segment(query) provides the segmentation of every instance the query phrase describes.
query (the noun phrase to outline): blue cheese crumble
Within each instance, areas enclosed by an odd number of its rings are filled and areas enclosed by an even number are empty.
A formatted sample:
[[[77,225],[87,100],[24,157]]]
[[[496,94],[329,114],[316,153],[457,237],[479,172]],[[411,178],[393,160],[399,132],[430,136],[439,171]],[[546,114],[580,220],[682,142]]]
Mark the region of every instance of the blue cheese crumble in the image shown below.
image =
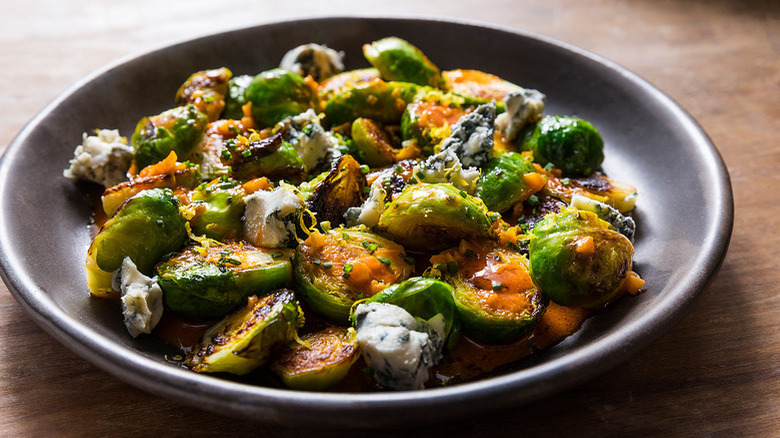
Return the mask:
[[[344,71],[344,63],[343,65],[344,52],[334,50],[326,46],[313,43],[309,43],[294,48],[286,53],[282,59],[279,67],[296,73],[304,77],[310,74],[315,81],[320,81],[336,74]]]
[[[495,120],[496,126],[502,133],[505,139],[510,141],[515,139],[522,129],[529,124],[537,122],[540,118],[545,106],[546,96],[537,90],[531,89],[524,89],[520,91],[514,91],[508,94],[504,99],[506,106],[506,112],[497,116]]]
[[[367,199],[360,207],[350,207],[346,212],[344,216],[347,226],[350,227],[360,224],[370,227],[377,225],[381,216],[385,209],[385,200],[387,196],[387,192],[381,184],[380,177],[371,186]]]
[[[473,195],[476,191],[476,185],[480,175],[480,170],[476,167],[464,168],[460,160],[453,150],[447,149],[428,157],[425,161],[421,162],[414,167],[413,173],[420,182],[431,183],[451,183],[457,188]]]
[[[578,194],[572,196],[571,205],[580,210],[589,211],[594,213],[601,219],[607,222],[611,225],[619,232],[628,238],[633,243],[636,226],[635,221],[630,217],[622,215],[618,210],[609,205]]]
[[[466,167],[481,167],[491,159],[493,154],[496,110],[494,103],[479,105],[475,110],[461,117],[451,129],[451,134],[441,144],[442,151],[451,150],[459,158],[462,165]]]
[[[163,294],[161,288],[155,280],[146,276],[140,272],[130,258],[126,257],[117,273],[115,280],[119,282],[117,289],[121,290],[121,303],[125,327],[134,338],[143,333],[149,335],[160,320],[163,312]]]
[[[118,130],[98,129],[94,136],[83,132],[81,145],[77,146],[74,152],[74,158],[70,160],[70,167],[63,172],[64,177],[87,180],[101,184],[105,187],[111,187],[127,179],[127,172],[131,164],[133,153],[133,148],[127,144],[127,139],[119,135]]]
[[[274,129],[274,134],[281,133],[284,140],[291,144],[305,164],[307,171],[314,169],[325,161],[328,154],[333,146],[332,139],[326,132],[321,125],[317,114],[312,108],[305,112],[293,117],[285,119],[277,124]]]
[[[294,191],[285,186],[281,186],[271,191],[260,190],[246,197],[246,206],[244,218],[244,236],[247,241],[256,246],[275,248],[285,247],[295,236],[294,218],[296,213],[304,208],[304,204]]]
[[[358,304],[355,310],[355,325],[359,346],[369,366],[373,369],[376,382],[387,388],[397,390],[407,390],[422,389],[429,376],[429,368],[435,365],[442,357],[443,339],[443,325],[441,317],[432,323],[414,317],[401,307],[384,303]]]

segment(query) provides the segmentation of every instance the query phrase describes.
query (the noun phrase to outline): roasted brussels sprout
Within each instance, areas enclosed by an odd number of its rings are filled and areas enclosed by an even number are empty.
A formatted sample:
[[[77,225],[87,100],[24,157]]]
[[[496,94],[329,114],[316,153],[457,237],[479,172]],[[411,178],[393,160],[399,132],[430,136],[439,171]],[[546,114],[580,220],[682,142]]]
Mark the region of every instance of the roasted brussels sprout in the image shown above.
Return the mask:
[[[129,257],[142,274],[151,275],[154,270],[154,266],[165,254],[179,250],[185,243],[187,239],[186,221],[179,213],[180,202],[169,189],[143,190],[125,202],[111,218],[107,220],[89,247],[86,264],[88,287],[93,295],[104,296],[112,292],[111,281],[111,273],[119,269],[125,257]]]
[[[566,207],[556,214],[549,214],[534,227],[529,246],[529,256],[532,275],[536,284],[556,303],[566,306],[584,306],[590,308],[596,308],[606,303],[617,295],[623,282],[631,270],[634,249],[630,241],[607,223],[599,219],[596,214],[571,207]]]
[[[520,154],[512,152],[492,159],[484,166],[477,184],[477,190],[480,197],[490,211],[503,212],[510,208],[513,204],[526,200],[529,196],[542,188],[546,182],[546,178],[542,175],[535,172],[531,157],[526,157]]]
[[[312,84],[304,80],[300,75],[284,69],[278,68],[257,74],[245,91],[247,101],[252,103],[252,114],[259,127],[270,127],[287,117],[294,116],[304,112],[308,109],[318,107],[317,93]]]
[[[442,72],[444,83],[444,89],[461,95],[469,99],[468,104],[479,104],[488,103],[494,100],[498,102],[503,101],[509,93],[514,92],[521,91],[522,87],[504,80],[497,76],[477,70],[461,69]]]
[[[366,179],[360,169],[360,165],[351,155],[346,155],[339,158],[334,164],[331,170],[327,175],[315,188],[307,203],[308,209],[316,214],[318,222],[327,221],[335,226],[344,222],[344,215],[350,207],[361,206],[363,190],[366,185]]]
[[[209,121],[214,121],[218,119],[225,106],[225,99],[228,89],[228,83],[232,76],[231,70],[224,68],[201,71],[192,74],[181,86],[176,94],[176,104],[181,106],[189,104],[193,104],[203,113],[207,115]]]
[[[175,108],[154,116],[142,118],[138,123],[134,133],[131,138],[131,143],[134,149],[134,156],[135,164],[139,169],[155,163],[167,157],[173,150],[180,159],[186,159],[200,140],[207,124],[207,116],[198,110],[195,105],[190,104]]]
[[[228,90],[225,99],[225,105],[222,117],[228,119],[241,119],[243,115],[242,107],[247,103],[246,95],[245,94],[246,90],[253,80],[253,76],[248,75],[233,76],[228,83]]]
[[[425,85],[439,88],[443,85],[441,73],[438,67],[434,64],[423,54],[421,50],[404,40],[396,37],[388,37],[363,46],[363,51],[366,58],[380,73],[381,77],[386,80],[409,82],[420,85]]]
[[[352,138],[361,160],[372,167],[383,167],[395,162],[395,151],[390,142],[389,138],[380,124],[370,119],[362,118],[358,118],[352,124],[351,130]]]
[[[378,70],[370,68],[353,70],[337,74],[319,83],[319,95],[322,100],[326,101],[332,97],[358,84],[372,81],[380,78]]]
[[[589,175],[600,167],[604,158],[603,149],[604,143],[599,133],[591,123],[575,117],[563,116],[545,116],[535,126],[533,130],[528,130],[522,142],[523,149],[532,151],[536,162],[544,165],[549,162],[562,170],[565,175]]]
[[[425,320],[429,320],[439,315],[443,318],[444,324],[443,330],[444,338],[452,336],[456,341],[460,324],[453,298],[453,288],[448,284],[433,278],[423,277],[414,277],[392,286],[388,287],[367,300],[366,303],[387,303],[401,307],[415,317]]]
[[[244,375],[266,363],[273,349],[285,344],[296,336],[296,332],[302,321],[302,314],[292,291],[285,289],[279,289],[261,298],[254,296],[249,298],[246,306],[228,316],[208,330],[200,343],[188,356],[184,364],[197,372],[209,373],[224,372],[240,375]]]
[[[329,327],[324,330],[302,336],[299,343],[295,343],[276,357],[269,365],[270,369],[278,375],[286,386],[293,389],[314,391],[326,389],[341,381],[359,356],[359,351],[355,330],[338,327]]]
[[[158,265],[156,271],[159,284],[163,291],[165,305],[180,315],[198,319],[212,319],[221,317],[245,303],[247,296],[261,294],[289,284],[293,275],[290,260],[293,251],[284,249],[267,250],[240,243],[233,243],[228,245],[191,246],[178,255]]]
[[[242,220],[245,205],[244,201],[245,193],[239,181],[228,179],[222,180],[218,179],[201,186],[192,193],[190,207],[194,214],[190,222],[191,228],[195,234],[202,235],[215,240],[221,240],[226,237],[238,238],[241,234]]]
[[[380,218],[379,228],[384,232],[407,248],[418,250],[434,250],[444,248],[463,239],[489,238],[492,234],[491,222],[487,209],[482,201],[465,193],[448,184],[435,184],[421,183],[408,186],[390,205]]]
[[[349,317],[350,308],[356,300],[372,296],[385,288],[408,278],[414,269],[413,261],[405,256],[403,247],[395,243],[372,233],[353,229],[335,229],[326,233],[312,232],[307,239],[298,246],[294,260],[296,281],[304,301],[316,311],[335,321],[346,322]]]
[[[377,79],[364,83],[360,83],[344,90],[330,98],[325,105],[325,113],[330,121],[336,125],[353,121],[360,117],[369,118],[382,124],[398,124],[406,107],[413,99],[419,88],[417,85],[405,82],[387,82]]]
[[[486,343],[505,343],[517,340],[531,328],[544,313],[548,300],[534,284],[528,270],[528,260],[517,252],[495,246],[489,243],[474,243],[463,241],[459,246],[432,257],[431,261],[442,273],[444,279],[453,285],[454,290],[453,295],[455,304],[462,323],[464,333]]]
[[[234,177],[242,180],[265,176],[272,180],[281,179],[287,179],[293,181],[301,181],[306,173],[306,166],[294,148],[278,134],[267,138],[260,138],[256,133],[247,138],[243,137],[226,141],[226,148],[223,153],[228,159],[223,161],[232,168]]]

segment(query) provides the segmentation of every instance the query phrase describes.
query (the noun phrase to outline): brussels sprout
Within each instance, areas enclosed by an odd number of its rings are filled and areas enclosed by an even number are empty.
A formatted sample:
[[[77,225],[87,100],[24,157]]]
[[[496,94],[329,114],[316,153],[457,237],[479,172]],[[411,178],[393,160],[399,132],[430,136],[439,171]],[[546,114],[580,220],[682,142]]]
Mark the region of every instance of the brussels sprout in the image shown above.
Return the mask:
[[[228,81],[232,78],[232,73],[229,69],[222,67],[223,68],[201,71],[197,72],[191,75],[181,86],[176,94],[176,104],[181,106],[189,104],[193,104],[203,113],[207,115],[209,121],[214,121],[218,119],[226,104],[225,99],[228,89]]]
[[[408,103],[412,101],[419,88],[417,85],[405,82],[386,82],[378,79],[365,83],[360,83],[344,90],[327,101],[325,107],[325,113],[330,121],[334,124],[339,124],[351,122],[359,117],[369,118],[383,124],[398,124]]]
[[[334,226],[343,223],[344,215],[349,208],[361,205],[363,201],[362,196],[366,182],[365,177],[360,169],[360,164],[351,156],[347,155],[339,158],[334,164],[331,170],[327,175],[315,188],[307,203],[308,209],[316,214],[318,222],[328,221]]]
[[[512,152],[492,159],[484,166],[477,185],[479,196],[490,211],[503,212],[519,201],[523,201],[536,191],[542,187],[529,185],[528,181],[524,176],[536,172],[530,157],[525,157],[520,154]],[[544,181],[543,176],[537,181]]]
[[[469,99],[469,104],[479,104],[488,103],[492,101],[503,101],[509,93],[523,90],[523,88],[494,75],[477,70],[461,69],[456,69],[442,72],[444,83],[444,89],[461,95]]]
[[[86,263],[88,286],[92,295],[105,296],[111,292],[111,273],[119,269],[125,257],[129,257],[141,273],[148,275],[153,274],[155,264],[166,254],[180,249],[185,243],[187,239],[186,220],[179,215],[179,202],[170,189],[153,189],[142,191],[126,201],[112,217],[108,219],[90,245]]]
[[[600,134],[592,124],[579,118],[564,116],[545,116],[535,125],[534,129],[527,131],[523,141],[522,147],[533,152],[535,162],[543,164],[550,162],[562,170],[564,174],[579,175],[589,175],[600,167],[604,159],[603,148],[604,144]]]
[[[443,85],[441,73],[438,67],[434,64],[423,54],[421,50],[404,40],[396,37],[388,37],[363,46],[363,51],[366,58],[380,73],[381,77],[386,80],[411,82],[420,85],[426,85],[439,88]]]
[[[211,245],[206,248],[198,245],[190,246],[178,255],[158,265],[156,271],[159,284],[163,291],[165,305],[180,315],[198,319],[212,319],[221,317],[245,303],[247,296],[261,294],[289,284],[293,275],[290,260],[293,251],[284,249],[267,250],[240,243],[234,243],[226,245]]]
[[[225,106],[222,117],[228,119],[241,119],[243,115],[242,107],[247,103],[246,95],[245,94],[246,90],[253,80],[253,77],[249,75],[240,75],[230,79],[228,83],[228,90],[225,99]]]
[[[107,188],[102,195],[101,202],[104,210],[108,216],[113,215],[116,211],[126,200],[140,192],[146,190],[158,188],[163,189],[167,188],[175,190],[181,188],[191,189],[197,186],[200,182],[200,176],[197,167],[188,167],[181,169],[177,169],[171,172],[145,176],[139,176],[130,181],[124,182],[112,187]]]
[[[462,242],[460,246],[433,257],[431,261],[443,274],[443,278],[454,286],[453,298],[465,333],[483,342],[490,343],[505,343],[515,341],[528,332],[544,313],[548,300],[534,284],[528,270],[528,260],[517,252],[487,244],[479,244]]]
[[[408,278],[414,268],[413,263],[405,256],[403,247],[395,243],[372,233],[353,229],[335,229],[325,233],[314,232],[297,247],[294,263],[296,281],[304,301],[316,311],[335,321],[344,322],[348,321],[351,306],[356,300],[372,296],[385,288]]]
[[[219,179],[199,187],[192,193],[190,207],[196,215],[189,221],[194,234],[203,235],[214,240],[221,240],[227,236],[235,238],[240,236],[245,204],[244,202],[245,192],[237,180],[223,180]]]
[[[367,300],[366,304],[375,302],[392,304],[401,307],[415,317],[428,320],[440,314],[444,320],[444,328],[443,333],[445,338],[450,336],[457,340],[458,330],[460,326],[459,320],[453,299],[453,289],[449,284],[432,278],[422,277],[414,277],[392,286],[388,287]],[[454,346],[454,341],[449,343]]]
[[[327,389],[335,384],[345,377],[350,368],[359,357],[359,349],[354,329],[350,329],[338,327],[329,327],[321,331],[302,336],[299,343],[294,344],[284,351],[269,364],[269,368],[278,375],[286,386],[293,389],[314,391]]]
[[[245,91],[247,101],[252,103],[252,114],[259,127],[270,127],[287,117],[294,116],[304,112],[308,109],[318,107],[317,93],[310,83],[305,81],[300,75],[284,69],[278,68],[257,74]]]
[[[142,168],[155,163],[167,157],[173,150],[179,158],[186,159],[200,140],[206,126],[207,116],[198,110],[195,105],[189,104],[163,112],[157,116],[145,117],[139,121],[131,138],[131,143],[134,149],[134,159],[137,167]]]
[[[319,83],[319,95],[322,100],[326,101],[332,97],[360,83],[366,83],[379,78],[379,72],[374,68],[365,68],[344,72],[333,76]]]
[[[593,308],[601,306],[616,296],[632,268],[633,247],[629,240],[591,212],[581,211],[571,207],[561,209],[560,213],[548,215],[534,227],[529,246],[529,253],[531,272],[535,282],[551,300],[564,306],[582,306]]]
[[[422,183],[408,186],[390,205],[380,218],[379,227],[392,238],[410,249],[423,250],[434,250],[443,248],[462,239],[490,238],[492,234],[491,221],[488,216],[488,211],[482,201],[463,192],[448,184],[434,184]]]
[[[285,289],[279,289],[259,299],[255,296],[250,297],[246,306],[226,317],[207,331],[200,343],[193,352],[189,354],[185,362],[193,371],[207,373],[224,372],[240,375],[247,374],[265,363],[274,349],[290,341],[296,336],[296,332],[302,321],[302,314],[292,291]]]
[[[225,162],[232,167],[234,177],[242,180],[264,176],[270,179],[287,179],[293,181],[301,181],[306,172],[306,167],[293,146],[283,140],[280,134],[265,138],[255,138],[255,134],[245,141],[233,140],[225,150],[231,157]]]
[[[402,116],[401,123],[401,133],[404,140],[413,140],[425,151],[432,151],[434,146],[438,144],[450,135],[450,126],[455,124],[467,112],[460,107],[447,105],[442,103],[421,101],[415,101],[408,105]]]
[[[395,150],[390,144],[390,140],[380,124],[370,119],[362,118],[358,118],[352,123],[351,132],[355,146],[362,161],[372,167],[381,167],[386,166],[395,162]]]

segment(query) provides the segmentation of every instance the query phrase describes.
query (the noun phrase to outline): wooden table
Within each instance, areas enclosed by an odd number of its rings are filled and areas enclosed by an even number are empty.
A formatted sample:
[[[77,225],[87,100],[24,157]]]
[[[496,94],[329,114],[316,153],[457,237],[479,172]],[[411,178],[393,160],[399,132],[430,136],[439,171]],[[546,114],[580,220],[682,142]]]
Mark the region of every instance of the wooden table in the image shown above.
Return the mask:
[[[683,322],[637,356],[612,371],[571,390],[519,409],[524,420],[511,410],[436,428],[452,434],[488,436],[520,435],[561,436],[776,436],[780,434],[780,201],[776,187],[780,181],[780,1],[695,0],[679,1],[630,0],[521,2],[517,1],[398,1],[372,5],[366,2],[190,1],[178,5],[162,0],[99,3],[83,0],[11,0],[0,15],[0,108],[0,151],[43,106],[80,77],[116,58],[166,42],[233,28],[306,15],[369,14],[442,15],[490,22],[548,35],[598,53],[634,71],[676,99],[701,123],[721,152],[731,174],[737,209],[731,248],[718,275]],[[0,283],[0,436],[103,435],[214,435],[218,433],[302,436],[302,431],[233,420],[207,413],[144,393],[96,369],[37,328]]]

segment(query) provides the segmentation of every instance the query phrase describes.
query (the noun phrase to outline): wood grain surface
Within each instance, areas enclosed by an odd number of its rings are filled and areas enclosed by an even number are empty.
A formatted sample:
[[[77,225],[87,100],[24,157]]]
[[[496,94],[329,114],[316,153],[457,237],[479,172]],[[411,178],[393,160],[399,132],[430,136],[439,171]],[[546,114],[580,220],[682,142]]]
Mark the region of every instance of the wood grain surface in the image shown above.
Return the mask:
[[[780,197],[780,2],[740,0],[611,0],[597,1],[557,0],[538,2],[467,0],[401,0],[374,4],[363,1],[203,1],[173,2],[167,1],[5,0],[0,15],[0,153],[35,114],[71,84],[94,69],[123,56],[166,43],[223,30],[296,17],[347,14],[455,17],[494,23],[543,34],[585,48],[629,68],[673,97],[697,119],[718,147],[729,169],[735,197],[736,215],[731,247],[719,273],[683,321],[636,357],[597,378],[568,391],[525,406],[416,431],[411,434],[473,436],[780,436]],[[328,436],[330,432],[278,427],[230,419],[177,404],[140,391],[91,366],[38,328],[17,304],[4,285],[0,284],[0,436],[155,436],[272,435],[277,437]],[[401,431],[381,431],[378,436],[410,435]]]

